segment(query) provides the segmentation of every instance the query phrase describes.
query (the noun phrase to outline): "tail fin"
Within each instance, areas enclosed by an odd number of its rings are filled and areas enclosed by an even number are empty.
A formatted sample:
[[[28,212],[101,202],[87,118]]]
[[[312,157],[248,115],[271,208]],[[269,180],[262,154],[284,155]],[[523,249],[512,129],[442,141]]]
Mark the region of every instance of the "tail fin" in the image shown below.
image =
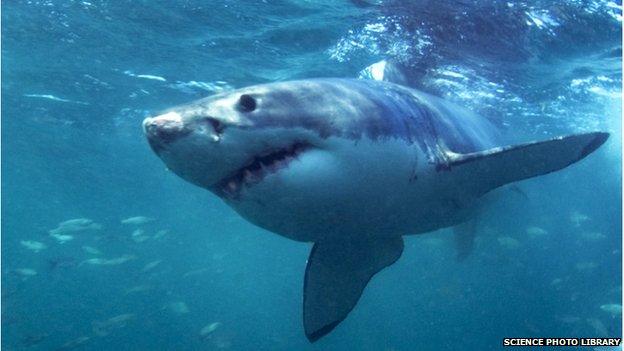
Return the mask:
[[[466,154],[456,154],[451,152],[448,156],[450,169],[459,168],[465,169],[472,179],[477,178],[481,180],[476,186],[480,187],[477,192],[482,194],[505,184],[553,172],[564,168],[584,158],[601,146],[609,137],[609,133],[599,132],[588,133],[559,137],[549,140],[495,148],[478,152]]]

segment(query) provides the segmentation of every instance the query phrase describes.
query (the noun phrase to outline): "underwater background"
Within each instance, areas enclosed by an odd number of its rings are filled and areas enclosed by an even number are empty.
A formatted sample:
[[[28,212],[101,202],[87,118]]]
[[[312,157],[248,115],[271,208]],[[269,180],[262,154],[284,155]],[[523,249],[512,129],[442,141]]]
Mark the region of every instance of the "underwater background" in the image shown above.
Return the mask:
[[[621,337],[621,109],[622,1],[368,1],[364,0],[64,1],[2,1],[2,262],[2,350],[456,350],[501,350],[503,337]],[[215,196],[174,176],[151,151],[141,131],[142,119],[165,108],[227,90],[258,83],[313,77],[358,77],[365,67],[385,59],[404,67],[410,85],[463,105],[495,121],[503,132],[525,142],[569,133],[600,130],[612,133],[608,142],[590,157],[562,171],[522,182],[480,222],[475,250],[467,261],[457,262],[449,229],[407,238],[402,259],[373,278],[353,312],[334,331],[313,345],[305,339],[302,323],[302,290],[304,269],[311,244],[290,241],[245,222]]]

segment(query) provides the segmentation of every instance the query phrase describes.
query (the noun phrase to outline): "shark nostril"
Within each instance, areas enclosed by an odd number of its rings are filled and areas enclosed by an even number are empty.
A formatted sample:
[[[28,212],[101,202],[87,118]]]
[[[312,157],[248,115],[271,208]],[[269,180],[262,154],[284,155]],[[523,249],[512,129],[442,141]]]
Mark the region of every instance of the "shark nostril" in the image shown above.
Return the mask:
[[[193,120],[193,122],[189,124],[188,128],[192,130],[199,135],[209,138],[216,142],[220,141],[223,133],[227,126],[226,124],[213,117],[207,116],[202,116],[204,117],[199,117]]]
[[[217,134],[221,134],[225,128],[225,125],[221,122],[215,119],[209,119],[209,121]]]

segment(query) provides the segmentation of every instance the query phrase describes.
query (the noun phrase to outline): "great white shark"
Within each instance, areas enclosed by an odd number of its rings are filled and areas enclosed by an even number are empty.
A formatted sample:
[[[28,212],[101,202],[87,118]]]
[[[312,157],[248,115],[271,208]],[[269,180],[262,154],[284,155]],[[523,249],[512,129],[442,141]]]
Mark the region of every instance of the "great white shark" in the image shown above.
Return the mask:
[[[468,227],[484,194],[506,184],[560,170],[586,157],[606,141],[609,134],[602,132],[583,133],[514,145],[503,145],[496,129],[487,119],[435,96],[389,82],[355,79],[309,79],[252,86],[212,96],[168,110],[143,122],[144,131],[152,149],[172,171],[187,181],[213,192],[249,222],[290,239],[314,243],[307,264],[304,282],[303,317],[305,333],[310,341],[316,341],[336,327],[354,307],[372,276],[399,259],[404,248],[402,236],[424,233],[451,226]],[[458,242],[465,255],[472,240],[471,230],[458,230]]]

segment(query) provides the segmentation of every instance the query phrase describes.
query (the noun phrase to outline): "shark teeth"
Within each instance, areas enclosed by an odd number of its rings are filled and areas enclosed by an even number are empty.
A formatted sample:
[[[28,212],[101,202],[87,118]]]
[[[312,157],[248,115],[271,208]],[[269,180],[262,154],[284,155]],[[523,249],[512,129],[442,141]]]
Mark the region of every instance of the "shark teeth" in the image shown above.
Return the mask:
[[[230,198],[237,198],[243,187],[250,187],[260,182],[270,174],[276,173],[288,167],[288,165],[309,148],[308,144],[298,142],[284,148],[263,153],[256,156],[244,166],[237,170],[231,175],[225,178],[218,183],[215,188],[216,192],[220,195]]]

